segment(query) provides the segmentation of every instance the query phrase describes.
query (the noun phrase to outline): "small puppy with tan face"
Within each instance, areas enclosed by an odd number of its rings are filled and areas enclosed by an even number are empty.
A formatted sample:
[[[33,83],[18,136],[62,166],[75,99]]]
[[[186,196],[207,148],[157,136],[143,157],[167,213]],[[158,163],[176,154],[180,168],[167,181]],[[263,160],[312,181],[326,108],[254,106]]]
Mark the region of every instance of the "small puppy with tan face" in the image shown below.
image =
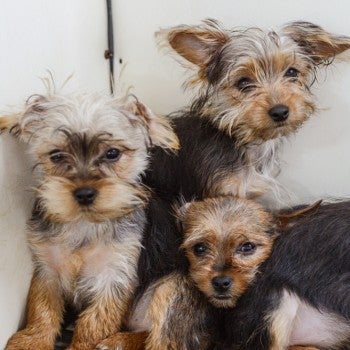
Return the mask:
[[[146,220],[145,208],[148,201],[148,192],[141,182],[141,176],[147,167],[149,149],[155,145],[171,149],[178,148],[177,138],[166,121],[153,115],[151,111],[132,97],[118,98],[99,95],[74,95],[68,96],[49,94],[45,96],[33,96],[29,101],[24,112],[17,115],[0,118],[0,129],[7,130],[28,145],[28,152],[35,158],[38,177],[35,205],[27,226],[29,246],[32,254],[34,269],[27,304],[27,320],[25,328],[12,336],[5,350],[53,350],[55,338],[59,334],[66,303],[73,305],[80,313],[69,350],[85,350],[94,349],[98,342],[119,330],[138,282],[137,267]]]

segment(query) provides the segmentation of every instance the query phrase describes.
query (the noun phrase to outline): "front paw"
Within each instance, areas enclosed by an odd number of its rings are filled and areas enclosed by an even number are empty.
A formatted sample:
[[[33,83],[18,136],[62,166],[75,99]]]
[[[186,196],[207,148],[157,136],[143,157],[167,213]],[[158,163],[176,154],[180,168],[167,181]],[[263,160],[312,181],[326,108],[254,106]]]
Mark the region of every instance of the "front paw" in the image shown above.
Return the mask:
[[[65,350],[94,350],[94,347],[90,345],[92,344],[80,343],[74,343],[76,344],[72,344]]]
[[[119,332],[115,334],[99,343],[95,349],[96,350],[145,350],[145,341],[148,336],[148,332]]]
[[[24,330],[19,332],[18,332],[11,337],[6,345],[5,350],[54,350],[54,344],[43,337],[39,337],[31,332]]]
[[[125,339],[122,337],[118,337],[118,335],[115,335],[111,337],[106,339],[101,342],[96,346],[95,350],[124,350],[128,348],[126,348]]]

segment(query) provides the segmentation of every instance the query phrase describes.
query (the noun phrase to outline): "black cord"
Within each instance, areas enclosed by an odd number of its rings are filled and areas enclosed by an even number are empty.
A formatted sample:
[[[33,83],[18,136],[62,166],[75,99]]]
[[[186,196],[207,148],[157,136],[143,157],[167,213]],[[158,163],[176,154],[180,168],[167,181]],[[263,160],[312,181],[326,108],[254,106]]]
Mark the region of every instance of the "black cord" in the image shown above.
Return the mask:
[[[114,92],[114,40],[113,27],[112,6],[111,0],[106,0],[107,8],[107,19],[108,41],[108,48],[109,49],[105,50],[104,57],[109,60],[109,75],[110,89],[112,95]]]

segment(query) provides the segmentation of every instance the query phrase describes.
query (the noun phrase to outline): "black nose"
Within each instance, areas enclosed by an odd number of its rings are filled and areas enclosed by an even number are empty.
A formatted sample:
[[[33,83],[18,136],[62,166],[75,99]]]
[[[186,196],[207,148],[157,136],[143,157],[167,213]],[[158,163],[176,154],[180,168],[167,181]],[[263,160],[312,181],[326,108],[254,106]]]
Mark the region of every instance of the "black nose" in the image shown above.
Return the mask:
[[[212,279],[212,284],[214,288],[217,292],[226,292],[231,286],[233,282],[231,278],[226,276],[219,276]]]
[[[97,194],[97,190],[93,188],[85,187],[87,188],[78,188],[78,189],[74,191],[74,196],[78,203],[82,205],[88,205],[92,204]]]
[[[269,110],[268,113],[273,120],[277,122],[283,121],[287,119],[289,114],[289,108],[285,105],[281,104],[277,104],[279,105],[276,105]]]

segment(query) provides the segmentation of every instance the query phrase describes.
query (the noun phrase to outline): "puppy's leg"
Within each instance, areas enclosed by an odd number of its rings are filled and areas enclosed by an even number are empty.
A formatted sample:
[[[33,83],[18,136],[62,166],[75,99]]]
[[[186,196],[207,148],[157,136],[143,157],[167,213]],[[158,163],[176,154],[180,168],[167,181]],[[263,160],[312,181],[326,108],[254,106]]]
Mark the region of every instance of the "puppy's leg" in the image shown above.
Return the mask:
[[[35,274],[32,279],[28,298],[27,311],[27,323],[26,328],[18,332],[11,337],[6,346],[5,350],[48,350],[54,348],[54,342],[56,337],[59,333],[63,315],[64,302],[58,285],[53,281]]]
[[[138,237],[134,237],[123,244],[107,245],[102,244],[94,246],[90,253],[85,256],[85,264],[78,282],[76,292],[76,298],[85,305],[87,306],[78,319],[73,336],[72,344],[70,345],[69,350],[85,350],[94,349],[103,340],[118,332],[124,319],[132,297],[137,282],[136,263],[139,254],[140,244]]]
[[[72,343],[68,349],[71,350],[86,350],[95,349],[96,345],[102,340],[117,332],[122,322],[122,318],[126,311],[129,300],[125,298],[123,299],[118,298],[112,293],[108,296],[106,292],[104,296],[95,296],[94,300],[90,301],[90,306],[82,313],[77,322],[74,331]]]
[[[187,278],[179,274],[174,274],[163,279],[155,288],[152,299],[149,306],[147,318],[150,320],[150,334],[146,341],[146,350],[190,350],[192,349],[201,350],[209,348],[209,336],[206,331],[206,308],[202,302],[202,297],[200,293]]]
[[[96,348],[96,350],[112,350],[116,349],[125,350],[145,350],[145,342],[149,334],[148,332],[119,332],[101,342]]]
[[[292,346],[287,349],[289,350],[319,350],[318,348],[306,346]]]

